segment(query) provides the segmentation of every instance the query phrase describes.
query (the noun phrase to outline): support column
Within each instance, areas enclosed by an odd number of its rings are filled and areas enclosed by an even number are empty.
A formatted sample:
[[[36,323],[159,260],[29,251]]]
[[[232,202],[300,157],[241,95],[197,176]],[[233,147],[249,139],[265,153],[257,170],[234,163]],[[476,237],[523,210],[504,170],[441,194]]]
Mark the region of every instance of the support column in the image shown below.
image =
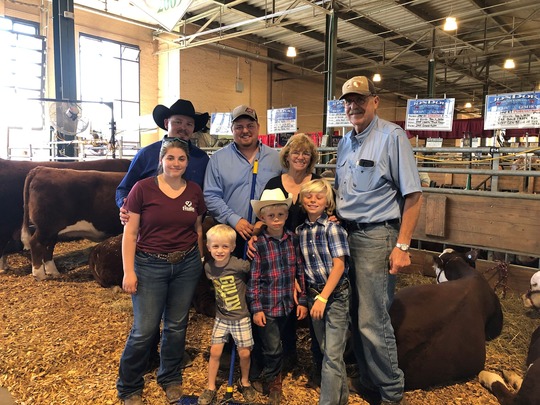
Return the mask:
[[[76,77],[75,35],[74,24],[74,0],[53,0],[53,22],[55,89],[55,98],[59,100],[77,100]],[[76,156],[74,145],[69,145],[65,144],[60,146],[66,156]],[[62,134],[65,141],[71,141],[75,139],[75,136]],[[57,114],[65,114],[67,111],[58,111]]]
[[[436,35],[436,31],[437,30],[433,29],[432,38],[432,45],[431,52],[428,64],[427,93],[428,98],[435,98],[435,80],[436,82],[435,73],[435,69],[436,65],[434,52],[435,46]]]
[[[332,8],[332,12],[326,16],[326,29],[325,52],[325,93],[323,109],[323,123],[324,133],[332,137],[332,128],[327,128],[327,101],[334,98],[336,82],[336,61],[337,39],[337,17],[335,12]]]

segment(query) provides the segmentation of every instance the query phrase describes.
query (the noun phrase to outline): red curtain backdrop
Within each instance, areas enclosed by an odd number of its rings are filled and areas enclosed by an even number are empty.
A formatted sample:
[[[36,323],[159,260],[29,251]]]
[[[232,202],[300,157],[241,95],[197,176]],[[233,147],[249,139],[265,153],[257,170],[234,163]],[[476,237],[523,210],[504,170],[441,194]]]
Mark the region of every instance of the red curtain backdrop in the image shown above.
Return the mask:
[[[466,137],[474,137],[489,138],[493,136],[493,130],[483,130],[484,122],[482,118],[476,118],[472,119],[458,119],[453,121],[452,132],[442,131],[420,131],[414,130],[406,132],[409,138],[418,136],[420,139],[433,138],[454,139],[458,139]],[[538,129],[533,128],[529,129],[507,129],[505,138],[526,136],[527,132],[531,136],[537,136],[539,131]],[[405,128],[405,121],[396,121],[394,122],[404,128]]]

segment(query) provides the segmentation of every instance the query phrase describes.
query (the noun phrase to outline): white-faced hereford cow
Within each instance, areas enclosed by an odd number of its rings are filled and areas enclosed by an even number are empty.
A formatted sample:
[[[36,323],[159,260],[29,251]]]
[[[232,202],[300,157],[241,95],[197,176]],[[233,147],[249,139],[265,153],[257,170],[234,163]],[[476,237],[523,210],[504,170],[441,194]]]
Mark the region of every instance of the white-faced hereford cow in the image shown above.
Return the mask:
[[[472,251],[464,254],[448,249],[434,259],[434,268],[438,274],[444,272],[438,279],[446,279],[450,281],[437,284],[410,286],[397,291],[390,311],[397,342],[399,367],[404,371],[406,389],[426,388],[475,376],[484,368],[486,353],[485,342],[499,336],[502,328],[503,316],[499,299],[482,275],[470,265],[476,258],[476,253]]]
[[[0,159],[0,273],[7,268],[4,254],[6,246],[11,239],[20,240],[19,234],[23,218],[23,190],[25,178],[30,170],[38,166],[58,167],[69,168],[76,170],[93,170],[115,172],[126,172],[129,167],[130,161],[126,159],[104,159],[80,162],[39,162],[15,161]]]
[[[21,238],[26,248],[30,248],[32,260],[32,273],[38,280],[42,280],[48,276],[53,277],[60,275],[53,261],[53,251],[59,235],[70,237],[82,237],[93,240],[99,241],[122,232],[122,227],[118,218],[118,209],[115,204],[115,190],[125,174],[116,172],[81,171],[43,167],[37,167],[29,172],[24,185],[24,215],[21,233]],[[32,224],[35,228],[33,235],[30,228]]]

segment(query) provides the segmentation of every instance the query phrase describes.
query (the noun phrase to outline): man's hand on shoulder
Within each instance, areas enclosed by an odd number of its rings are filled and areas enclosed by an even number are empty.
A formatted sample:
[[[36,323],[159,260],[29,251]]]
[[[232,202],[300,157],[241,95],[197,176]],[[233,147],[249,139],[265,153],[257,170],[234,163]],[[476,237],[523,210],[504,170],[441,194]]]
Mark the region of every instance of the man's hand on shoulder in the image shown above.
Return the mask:
[[[129,220],[129,212],[123,205],[119,210],[119,216],[121,224],[125,226]],[[124,197],[124,205],[126,201],[126,200]]]
[[[245,240],[246,240],[251,237],[251,236],[253,232],[253,225],[249,223],[246,219],[242,218],[238,221],[238,222],[235,227],[235,229],[240,236]]]

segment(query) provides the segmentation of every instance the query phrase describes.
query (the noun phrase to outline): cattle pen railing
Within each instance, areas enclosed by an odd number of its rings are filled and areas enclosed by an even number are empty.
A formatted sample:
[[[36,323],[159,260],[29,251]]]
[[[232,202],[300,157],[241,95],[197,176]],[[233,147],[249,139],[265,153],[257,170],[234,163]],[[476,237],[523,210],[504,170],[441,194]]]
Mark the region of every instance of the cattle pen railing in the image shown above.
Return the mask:
[[[536,171],[529,168],[522,170],[500,169],[501,165],[518,155],[531,153],[531,148],[492,148],[488,147],[472,148],[434,148],[414,147],[414,151],[417,156],[439,156],[436,154],[452,154],[461,167],[432,167],[436,165],[448,164],[447,160],[442,162],[438,160],[429,167],[424,166],[425,161],[420,162],[419,171],[442,176],[447,182],[438,182],[430,187],[423,187],[424,199],[418,223],[413,236],[415,243],[419,248],[413,250],[413,263],[409,271],[429,275],[433,275],[431,256],[436,252],[428,252],[419,247],[435,243],[443,247],[450,246],[458,246],[474,248],[487,252],[488,257],[493,257],[493,253],[502,253],[504,258],[513,255],[540,257],[540,170]],[[529,285],[530,277],[538,269],[510,264],[508,268],[508,286],[518,291],[526,290]],[[331,174],[337,165],[328,163],[336,154],[336,148],[318,148],[321,157],[320,162],[315,167],[319,173],[324,170]],[[492,260],[478,260],[479,269],[488,270],[499,263]],[[489,188],[479,189],[475,185],[475,179],[481,176],[477,184],[489,178]],[[460,185],[455,182],[454,176],[461,176],[466,180]],[[211,154],[217,148],[207,148]],[[519,180],[517,182],[507,181],[508,178]],[[333,176],[327,179],[334,182]]]

